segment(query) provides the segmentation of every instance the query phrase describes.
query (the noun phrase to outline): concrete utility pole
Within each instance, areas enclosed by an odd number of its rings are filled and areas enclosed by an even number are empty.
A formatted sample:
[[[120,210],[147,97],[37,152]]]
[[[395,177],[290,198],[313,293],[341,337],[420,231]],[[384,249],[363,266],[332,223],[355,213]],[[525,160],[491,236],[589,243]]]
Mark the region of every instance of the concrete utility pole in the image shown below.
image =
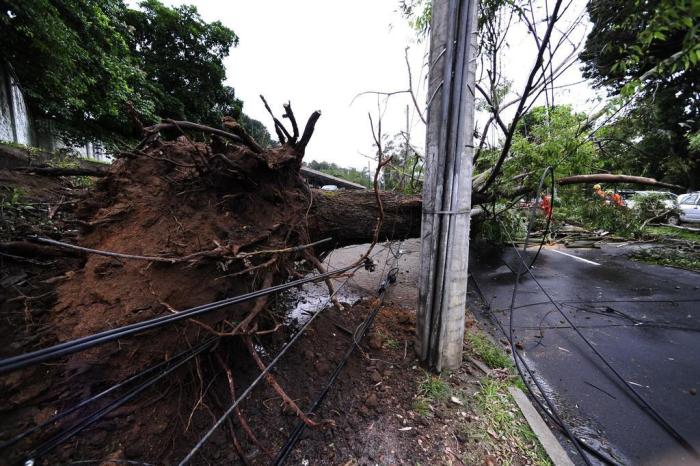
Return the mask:
[[[420,358],[435,370],[458,368],[462,360],[468,265],[468,254],[471,200],[474,115],[474,78],[476,54],[477,0],[433,0],[432,12],[430,48],[425,170],[423,197],[421,264],[417,330],[417,350]]]

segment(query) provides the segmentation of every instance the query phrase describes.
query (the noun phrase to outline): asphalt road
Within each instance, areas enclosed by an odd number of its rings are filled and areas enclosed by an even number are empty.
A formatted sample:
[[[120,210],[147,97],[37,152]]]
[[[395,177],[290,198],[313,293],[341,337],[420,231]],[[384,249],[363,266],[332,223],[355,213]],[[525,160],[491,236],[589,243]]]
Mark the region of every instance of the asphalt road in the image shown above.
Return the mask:
[[[673,268],[645,264],[629,260],[626,256],[628,250],[610,245],[599,249],[568,249],[564,247],[544,248],[532,271],[545,290],[594,346],[638,393],[700,452],[700,367],[700,274]],[[624,464],[659,465],[684,465],[700,463],[646,412],[604,364],[574,331],[531,277],[523,275],[516,298],[512,330],[521,352],[546,387],[566,421],[578,435]],[[508,332],[510,303],[515,277],[517,257],[512,249],[501,256],[486,258],[473,257],[471,271],[493,313]]]

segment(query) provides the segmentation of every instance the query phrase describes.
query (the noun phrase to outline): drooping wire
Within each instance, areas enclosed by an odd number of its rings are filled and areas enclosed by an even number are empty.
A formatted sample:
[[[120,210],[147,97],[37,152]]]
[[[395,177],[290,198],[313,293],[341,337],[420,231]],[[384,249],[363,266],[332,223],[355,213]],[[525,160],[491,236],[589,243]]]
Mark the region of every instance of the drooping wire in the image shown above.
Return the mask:
[[[168,315],[100,332],[32,352],[0,360],[0,374],[30,366],[49,360],[74,353],[124,337],[159,328],[187,319],[232,305],[253,300],[274,293],[287,290],[303,284],[324,279],[339,273],[345,272],[358,266],[354,264],[349,266],[278,285],[238,296],[199,306]]]
[[[34,465],[37,459],[45,455],[57,446],[61,444],[121,406],[145,390],[200,354],[211,347],[218,337],[213,337],[188,352],[186,356],[173,363],[163,370],[133,388],[125,394],[112,402],[103,408],[82,419],[69,428],[59,433],[35,448],[25,456],[24,464],[28,466]]]
[[[16,435],[10,439],[0,444],[0,450],[6,449],[26,437],[41,429],[58,421],[85,406],[95,402],[104,397],[135,381],[169,366],[175,363],[180,359],[189,355],[193,352],[193,349],[188,349],[177,354],[169,359],[147,368],[88,398],[83,400],[71,407],[62,411],[49,419],[40,423],[35,426]]]
[[[565,429],[565,426],[557,409],[547,398],[547,392],[541,389],[527,363],[519,353],[513,353],[516,364],[516,369],[529,393],[540,408],[552,421],[556,425],[563,430],[565,435],[571,440],[573,438],[568,434],[574,435],[572,431]],[[476,290],[479,295],[481,300],[485,305],[493,322],[497,325],[505,338],[509,339],[509,332],[506,331],[503,325],[498,318],[493,315],[490,304],[481,290],[474,275],[470,274]],[[586,443],[582,438],[575,437],[581,447],[601,460],[608,464],[616,465],[619,463],[611,459],[601,452]],[[533,380],[537,388],[539,395],[535,392],[528,380]],[[530,377],[526,378],[522,370],[521,365],[526,369]],[[540,399],[540,397],[546,402],[544,404]]]
[[[186,465],[213,434],[225,421],[239,404],[248,396],[257,385],[271,370],[294,344],[321,313],[326,309],[333,298],[340,290],[344,288],[352,276],[351,272],[326,300],[322,307],[308,319],[306,323],[302,326],[292,338],[278,353],[264,369],[226,410],[224,413],[200,439],[182,460],[177,464],[180,466]],[[356,270],[364,265],[354,265],[347,269],[353,268]]]
[[[522,259],[522,266],[516,267],[516,278],[512,294],[510,307],[508,340],[513,354],[516,355],[517,351],[513,335],[513,308],[514,308],[523,267],[529,270],[536,260],[544,244],[544,240],[550,223],[551,215],[551,211],[548,216],[547,223],[543,240],[533,260],[528,264]],[[586,464],[590,466],[591,464],[587,456],[584,452],[578,440],[567,425],[562,420],[552,402],[548,397],[544,397],[545,402],[548,406],[559,424],[571,440],[574,446]],[[523,250],[526,251],[528,246],[537,211],[537,203],[535,202],[532,207]],[[554,173],[551,167],[547,167],[544,171],[539,182],[537,193],[538,197],[542,191],[546,177],[551,173],[552,183],[552,205],[554,200]],[[545,393],[539,381],[535,377],[526,363],[524,366],[540,392]],[[518,357],[514,357],[516,368],[524,381],[525,379],[519,367]],[[502,228],[509,234],[508,230],[501,221]]]
[[[315,413],[323,402],[353,353],[360,346],[361,340],[365,337],[371,326],[382,305],[388,286],[396,281],[396,275],[398,272],[398,261],[401,255],[400,242],[396,253],[389,245],[389,250],[394,257],[394,263],[392,267],[386,275],[382,274],[383,279],[378,288],[379,299],[359,328],[353,336],[351,345],[347,349],[322,390],[310,407],[308,413]],[[307,425],[299,419],[294,429],[272,463],[275,466],[280,466],[284,464],[298,441],[306,426]]]
[[[632,393],[647,413],[685,449],[696,458],[700,458],[700,454],[685,437],[681,434],[657,411],[641,396],[635,388],[628,383],[622,376],[584,335],[568,316],[561,308],[541,284],[527,264],[523,256],[518,249],[508,229],[504,225],[504,230],[523,267],[518,267],[512,300],[511,301],[511,310],[509,319],[510,325],[509,333],[511,339],[510,343],[514,354],[518,351],[512,340],[513,324],[513,314],[512,309],[515,302],[515,297],[521,276],[524,268],[542,292],[571,327],[584,342],[615,376],[621,383],[625,387]],[[524,250],[527,248],[531,229],[533,222],[531,218],[524,246]],[[552,167],[548,167],[543,174],[540,184],[539,190],[541,191],[541,186],[548,172]],[[532,215],[536,214],[536,207],[533,205]],[[554,182],[553,171],[552,173],[552,185]]]

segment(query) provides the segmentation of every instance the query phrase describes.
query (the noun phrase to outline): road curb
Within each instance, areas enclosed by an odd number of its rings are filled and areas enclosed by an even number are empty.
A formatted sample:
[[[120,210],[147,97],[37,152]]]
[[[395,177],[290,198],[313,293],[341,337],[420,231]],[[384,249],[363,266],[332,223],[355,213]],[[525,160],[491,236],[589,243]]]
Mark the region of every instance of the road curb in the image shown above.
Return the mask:
[[[526,419],[528,423],[540,442],[555,466],[574,466],[574,464],[566,452],[535,408],[530,400],[519,388],[511,386],[508,390]]]

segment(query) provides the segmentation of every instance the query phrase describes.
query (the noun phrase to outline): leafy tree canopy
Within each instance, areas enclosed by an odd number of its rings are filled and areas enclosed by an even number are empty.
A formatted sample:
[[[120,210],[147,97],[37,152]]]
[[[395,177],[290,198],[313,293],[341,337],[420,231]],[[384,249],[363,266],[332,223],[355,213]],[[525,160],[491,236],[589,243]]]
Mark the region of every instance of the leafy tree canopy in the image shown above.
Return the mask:
[[[543,106],[535,107],[522,118],[518,124],[513,141],[510,159],[505,163],[503,183],[525,173],[531,173],[524,183],[533,189],[537,187],[538,177],[547,166],[555,167],[557,177],[591,172],[599,167],[598,152],[584,130],[588,117],[582,113],[575,113],[570,106],[563,106],[547,107]],[[490,164],[489,157],[495,159],[500,151],[486,152],[482,158]],[[514,184],[519,185],[524,182],[521,178]]]
[[[603,148],[607,158],[620,160],[634,174],[643,174],[696,188],[700,183],[700,150],[691,144],[700,131],[700,2],[693,0],[592,0],[588,7],[593,25],[581,57],[584,62],[584,75],[600,86],[608,87],[613,94],[619,94],[633,102],[612,127],[605,130],[610,138],[619,139],[618,144],[609,143]]]
[[[53,120],[70,133],[109,141],[134,135],[127,108],[131,104],[146,124],[162,118],[179,118],[217,125],[224,114],[241,119],[242,103],[235,95],[233,88],[223,85],[226,75],[223,60],[238,42],[236,34],[219,22],[205,23],[194,6],[168,7],[156,0],[144,0],[137,9],[128,9],[122,0],[0,0],[0,49],[17,76],[32,112],[37,116]],[[246,118],[245,127],[259,131],[262,144],[271,139],[263,127]]]
[[[668,83],[670,77],[672,81],[688,80],[697,75],[700,58],[700,2],[693,0],[591,0],[587,6],[593,26],[581,57],[585,64],[585,75],[601,85],[609,86],[618,92],[636,80],[651,80],[655,83]]]
[[[242,103],[235,96],[232,88],[222,85],[227,74],[222,61],[229,53],[230,48],[238,44],[238,36],[219,22],[207,23],[202,20],[195,7],[186,5],[175,8],[165,6],[157,0],[141,1],[139,10],[124,9],[122,16],[130,32],[127,38],[132,53],[146,76],[149,93],[155,104],[155,113],[162,117],[178,119],[185,119],[207,123],[218,123],[224,114],[235,116],[240,114]]]
[[[329,175],[333,176],[363,185],[368,186],[369,175],[367,169],[358,170],[354,168],[347,168],[341,167],[336,164],[322,161],[320,162],[313,160],[303,164],[312,169],[320,171]]]

